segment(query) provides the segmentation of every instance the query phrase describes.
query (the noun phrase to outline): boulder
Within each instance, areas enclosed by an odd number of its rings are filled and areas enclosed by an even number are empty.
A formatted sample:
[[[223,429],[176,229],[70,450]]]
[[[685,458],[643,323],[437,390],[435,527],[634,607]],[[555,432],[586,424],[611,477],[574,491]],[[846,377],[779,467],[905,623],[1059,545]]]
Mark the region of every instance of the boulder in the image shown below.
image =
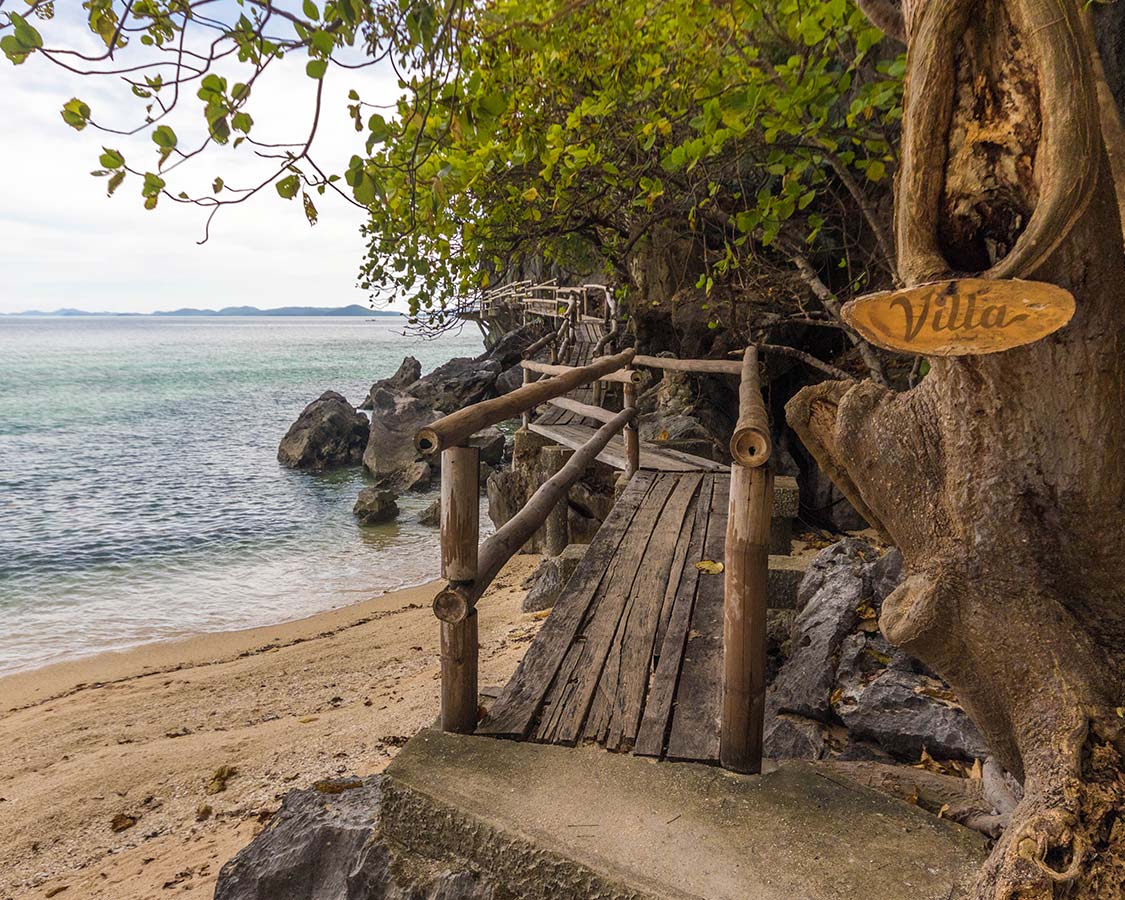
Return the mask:
[[[830,697],[834,688],[839,651],[844,640],[858,625],[860,608],[871,595],[865,569],[874,551],[867,543],[848,538],[821,551],[810,564],[798,592],[798,613],[795,621],[791,653],[779,672],[770,691],[770,704],[779,711],[792,713],[827,722],[831,713]]]
[[[502,370],[500,362],[490,359],[474,359],[465,357],[452,359],[412,384],[405,392],[432,410],[447,414],[494,396],[493,387]]]
[[[383,775],[364,778],[340,778],[317,783],[313,788],[288,792],[266,829],[222,867],[215,890],[214,900],[423,900],[493,900],[496,891],[489,882],[468,868],[418,857],[386,842],[380,832]]]
[[[499,466],[503,461],[505,456],[506,440],[504,433],[494,426],[489,426],[473,435],[469,440],[469,445],[479,448],[480,461],[494,467]]]
[[[513,367],[517,368],[525,350],[533,343],[547,333],[547,327],[540,321],[536,320],[504,334],[481,355],[477,360],[496,360],[504,370]]]
[[[412,356],[407,356],[403,360],[395,374],[388,378],[375,381],[359,409],[369,410],[373,409],[373,397],[379,390],[396,391],[403,391],[417,381],[421,375],[421,363]]]
[[[800,758],[805,759],[820,759],[826,754],[827,744],[824,734],[825,726],[820,722],[797,715],[782,714],[773,717],[766,722],[763,739],[763,753],[765,757],[772,759]]]
[[[316,471],[342,466],[357,465],[362,459],[369,435],[370,425],[367,416],[355,410],[342,395],[328,390],[305,408],[280,442],[277,458],[285,466]]]
[[[504,370],[498,377],[494,385],[494,390],[497,396],[505,395],[515,390],[523,385],[523,368],[517,365]]]
[[[374,525],[389,522],[396,518],[399,512],[395,495],[392,491],[371,487],[367,487],[360,491],[353,509],[354,514],[362,525]]]
[[[544,557],[534,572],[526,580],[523,586],[529,590],[523,599],[521,610],[526,613],[542,611],[553,607],[562,590],[588,549],[587,545],[571,543],[565,548],[562,553],[554,557]]]
[[[983,759],[989,755],[988,747],[979,731],[943,682],[910,672],[888,668],[868,683],[853,684],[849,689],[838,690],[834,707],[853,739],[872,741],[889,753],[907,761],[916,761],[924,748],[935,758]]]
[[[436,527],[440,526],[441,509],[441,502],[439,497],[433,501],[418,517],[418,523],[432,527]]]
[[[436,419],[438,415],[424,403],[406,395],[381,389],[372,393],[373,408],[368,440],[363,455],[363,464],[375,477],[378,483],[394,484],[398,490],[405,490],[414,485],[422,486],[422,482],[428,483],[429,463],[419,454],[414,445],[415,432]],[[424,476],[418,462],[426,465],[426,472]]]
[[[427,491],[431,486],[433,473],[430,465],[422,460],[415,460],[404,464],[388,472],[378,472],[377,477],[378,486],[399,494],[409,491]]]

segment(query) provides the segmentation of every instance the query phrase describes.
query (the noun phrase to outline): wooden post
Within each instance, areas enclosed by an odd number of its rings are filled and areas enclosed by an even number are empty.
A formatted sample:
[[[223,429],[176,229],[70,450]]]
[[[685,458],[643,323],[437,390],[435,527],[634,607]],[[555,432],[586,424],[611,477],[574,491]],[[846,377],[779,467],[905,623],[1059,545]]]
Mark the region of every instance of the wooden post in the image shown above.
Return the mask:
[[[441,508],[441,575],[452,584],[470,584],[476,579],[478,570],[479,522],[479,447],[455,446],[442,451]],[[441,622],[441,720],[443,732],[470,733],[475,729],[477,718],[478,686],[477,682],[478,648],[477,618],[474,610],[459,622]]]
[[[529,428],[533,411],[533,407],[524,410],[521,415],[521,425],[525,430]],[[531,369],[524,368],[522,382],[524,386],[530,384],[536,378]]]
[[[631,478],[639,468],[639,455],[640,451],[639,438],[635,417],[623,430],[623,435],[627,461],[626,477]],[[625,384],[623,388],[625,409],[636,409],[637,404],[636,385],[630,382]]]
[[[773,490],[773,475],[766,466],[751,468],[736,464],[731,467],[731,482],[725,550],[724,653],[724,669],[720,747],[720,764],[725,768],[742,773],[760,773],[766,689],[765,674],[769,543]]]
[[[444,732],[470,734],[476,729],[478,709],[478,642],[477,611],[473,608],[462,621],[453,623],[441,621],[441,727]]]
[[[565,492],[548,515],[544,524],[546,555],[557,556],[563,552],[569,542],[569,530],[568,526],[569,512],[568,496]],[[547,478],[553,477],[561,470],[573,455],[573,450],[560,444],[543,448],[542,453]]]

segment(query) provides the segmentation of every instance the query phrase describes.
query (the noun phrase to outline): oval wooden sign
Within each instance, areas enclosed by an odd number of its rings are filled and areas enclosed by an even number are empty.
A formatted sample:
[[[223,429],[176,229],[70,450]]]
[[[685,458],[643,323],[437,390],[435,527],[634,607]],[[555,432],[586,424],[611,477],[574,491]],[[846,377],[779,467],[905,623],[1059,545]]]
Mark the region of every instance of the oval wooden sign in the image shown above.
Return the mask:
[[[1065,326],[1074,314],[1075,302],[1070,292],[1053,284],[1013,279],[1004,280],[964,278],[930,283],[910,288],[868,295],[849,302],[843,309],[843,319],[872,343],[887,349],[928,356],[956,356],[994,353],[1037,341]]]

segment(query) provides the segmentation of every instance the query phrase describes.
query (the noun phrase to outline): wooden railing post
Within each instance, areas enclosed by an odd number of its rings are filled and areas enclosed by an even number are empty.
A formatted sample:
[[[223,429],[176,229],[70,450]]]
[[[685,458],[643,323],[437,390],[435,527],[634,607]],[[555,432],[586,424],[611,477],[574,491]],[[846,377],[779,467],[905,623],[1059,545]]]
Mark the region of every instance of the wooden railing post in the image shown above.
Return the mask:
[[[548,515],[544,524],[544,537],[545,551],[548,556],[557,556],[563,552],[569,542],[569,508],[568,497],[565,492]],[[574,451],[568,447],[559,445],[546,446],[542,451],[547,478],[552,477],[562,470],[565,465],[573,455]]]
[[[724,768],[745,773],[761,772],[766,685],[765,679],[768,566],[774,476],[766,465],[771,452],[768,421],[761,395],[756,348],[750,347],[745,353],[741,372],[739,417],[731,447],[734,462],[732,466],[724,565],[724,668],[719,761]]]
[[[534,408],[524,409],[521,415],[521,425],[526,430],[530,425]],[[537,377],[529,368],[523,368],[523,378],[522,382],[525,386],[531,383]]]
[[[631,478],[639,468],[639,456],[640,452],[639,435],[635,418],[623,429],[623,436],[626,455],[626,477]],[[637,409],[637,394],[636,385],[630,381],[625,383],[623,387],[624,403],[624,409]]]
[[[472,584],[478,576],[479,515],[479,447],[455,446],[442,451],[441,504],[441,576],[452,584]],[[458,622],[441,621],[441,724],[443,732],[472,733],[477,723],[478,686],[477,679],[478,655],[478,637],[476,611],[472,610]]]

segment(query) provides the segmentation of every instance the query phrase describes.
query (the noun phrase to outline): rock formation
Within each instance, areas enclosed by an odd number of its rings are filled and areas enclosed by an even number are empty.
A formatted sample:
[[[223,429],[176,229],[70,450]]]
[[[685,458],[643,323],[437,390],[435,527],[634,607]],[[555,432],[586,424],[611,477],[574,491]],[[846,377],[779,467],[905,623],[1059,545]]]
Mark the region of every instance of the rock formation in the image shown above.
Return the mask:
[[[361,461],[368,439],[370,424],[366,416],[357,412],[342,395],[328,390],[305,408],[283,438],[278,449],[278,461],[289,467],[316,471],[342,466],[357,465]]]

